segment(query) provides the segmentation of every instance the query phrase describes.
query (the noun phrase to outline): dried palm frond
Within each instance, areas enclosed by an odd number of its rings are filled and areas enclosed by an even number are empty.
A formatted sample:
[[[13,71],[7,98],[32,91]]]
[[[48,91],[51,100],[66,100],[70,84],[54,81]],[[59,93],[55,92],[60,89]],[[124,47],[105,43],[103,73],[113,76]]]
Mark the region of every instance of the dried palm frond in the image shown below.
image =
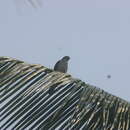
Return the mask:
[[[16,5],[16,6],[20,6],[20,7],[24,5],[29,5],[33,7],[34,8],[38,8],[43,6],[43,0],[14,0],[14,1]]]
[[[130,130],[130,103],[118,97],[112,95],[106,92],[101,89],[91,85],[85,83],[80,80],[72,78],[70,75],[54,71],[45,67],[40,65],[36,65],[28,64],[22,61],[6,57],[0,57],[0,103],[1,101],[0,110],[0,126],[1,130],[14,130],[21,129],[50,130],[55,130],[53,129],[62,130],[80,130],[78,129],[87,130]],[[53,88],[53,93],[51,94],[48,93],[51,88]]]

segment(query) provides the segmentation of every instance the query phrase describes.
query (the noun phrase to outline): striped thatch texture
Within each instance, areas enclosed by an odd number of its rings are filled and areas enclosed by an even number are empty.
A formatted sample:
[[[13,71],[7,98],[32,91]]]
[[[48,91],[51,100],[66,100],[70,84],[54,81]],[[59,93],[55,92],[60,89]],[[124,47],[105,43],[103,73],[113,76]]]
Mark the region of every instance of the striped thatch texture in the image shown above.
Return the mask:
[[[34,130],[81,130],[130,130],[130,103],[118,97],[112,95],[94,86],[85,83],[80,80],[72,78],[70,75],[54,71],[40,65],[34,65],[28,64],[22,61],[6,57],[0,57],[0,103],[1,101],[0,110],[0,124],[1,130]]]

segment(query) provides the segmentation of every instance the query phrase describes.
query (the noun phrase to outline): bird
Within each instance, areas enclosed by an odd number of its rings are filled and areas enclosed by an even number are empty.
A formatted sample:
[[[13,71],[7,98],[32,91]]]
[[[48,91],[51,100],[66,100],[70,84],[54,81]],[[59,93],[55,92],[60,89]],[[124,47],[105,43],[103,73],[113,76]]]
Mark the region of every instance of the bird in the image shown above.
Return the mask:
[[[54,71],[63,72],[61,73],[66,73],[68,69],[68,62],[70,59],[70,57],[68,56],[64,56],[61,60],[57,61],[54,67]],[[48,94],[49,93],[51,96],[55,91],[55,87],[56,89],[57,84],[54,85],[49,88]]]
[[[68,56],[64,56],[61,60],[57,61],[57,62],[54,67],[54,70],[57,71],[61,72],[66,73],[68,69],[68,62],[70,59],[70,57]]]

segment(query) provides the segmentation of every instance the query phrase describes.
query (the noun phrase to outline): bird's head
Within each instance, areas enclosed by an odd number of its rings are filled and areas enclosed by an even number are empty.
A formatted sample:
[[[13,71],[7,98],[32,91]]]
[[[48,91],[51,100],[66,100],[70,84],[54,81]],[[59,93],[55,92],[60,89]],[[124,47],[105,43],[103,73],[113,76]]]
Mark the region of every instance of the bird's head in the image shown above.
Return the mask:
[[[69,61],[70,59],[70,57],[69,56],[65,56],[61,59],[64,61]]]

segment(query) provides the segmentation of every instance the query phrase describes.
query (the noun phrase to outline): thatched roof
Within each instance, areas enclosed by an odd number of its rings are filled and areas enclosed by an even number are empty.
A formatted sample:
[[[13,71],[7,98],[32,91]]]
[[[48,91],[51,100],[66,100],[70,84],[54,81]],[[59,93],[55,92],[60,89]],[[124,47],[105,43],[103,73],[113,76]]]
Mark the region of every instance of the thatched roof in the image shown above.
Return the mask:
[[[1,130],[25,129],[46,130],[55,130],[53,129],[62,130],[77,130],[81,129],[86,130],[130,130],[130,103],[118,97],[112,95],[99,88],[85,83],[80,80],[73,78],[71,75],[58,72],[56,72],[41,65],[30,64],[14,59],[6,57],[0,57],[0,93],[1,99],[0,124]]]

